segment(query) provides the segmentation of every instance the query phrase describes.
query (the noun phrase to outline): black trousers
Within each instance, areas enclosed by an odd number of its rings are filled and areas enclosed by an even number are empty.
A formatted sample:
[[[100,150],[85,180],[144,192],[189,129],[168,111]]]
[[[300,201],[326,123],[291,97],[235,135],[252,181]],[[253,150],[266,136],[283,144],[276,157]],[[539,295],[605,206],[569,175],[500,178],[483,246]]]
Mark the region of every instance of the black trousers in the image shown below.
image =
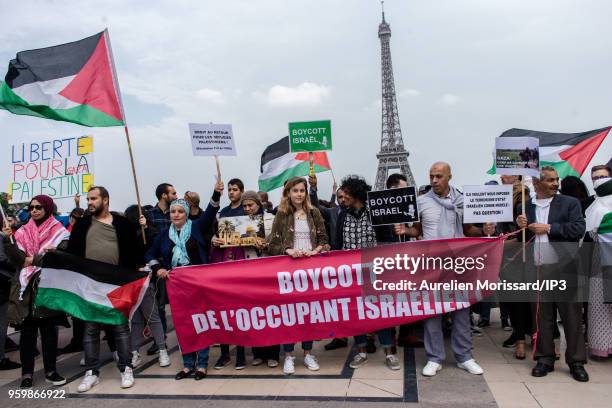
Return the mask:
[[[24,321],[21,327],[20,348],[20,357],[22,365],[22,375],[31,375],[34,373],[35,355],[38,333],[40,331],[41,337],[43,361],[45,373],[50,373],[56,371],[56,361],[57,353],[58,333],[55,324],[54,318],[40,318],[42,319],[28,317]]]
[[[556,324],[556,318],[555,305],[561,317],[563,324],[567,346],[565,357],[567,364],[580,363],[587,363],[586,352],[584,335],[582,327],[582,303],[574,302],[543,302],[531,304],[534,317],[534,324],[538,332],[536,347],[535,358],[539,361],[549,365],[554,365],[555,359],[554,336]]]
[[[73,337],[70,342],[71,345],[77,346],[81,348],[83,347],[83,341],[85,333],[85,323],[83,320],[73,317],[72,316]],[[104,328],[107,343],[111,352],[113,352],[117,350],[116,346],[113,326],[109,325],[103,325],[103,330]]]
[[[252,349],[254,358],[260,358],[265,361],[272,360],[279,361],[280,345],[272,345],[274,346],[254,347]]]
[[[533,332],[532,323],[532,313],[530,303],[526,302],[509,302],[505,303],[509,308],[510,321],[514,332],[514,337],[518,340],[524,340],[526,335],[531,336]]]

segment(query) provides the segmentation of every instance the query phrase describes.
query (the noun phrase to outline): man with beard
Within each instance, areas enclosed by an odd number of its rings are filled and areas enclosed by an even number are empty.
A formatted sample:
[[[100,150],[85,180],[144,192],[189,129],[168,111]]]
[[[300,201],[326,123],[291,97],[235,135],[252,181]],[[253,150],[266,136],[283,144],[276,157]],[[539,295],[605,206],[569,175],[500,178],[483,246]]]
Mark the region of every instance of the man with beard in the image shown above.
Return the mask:
[[[170,225],[170,216],[169,207],[171,202],[178,198],[176,190],[173,185],[166,183],[160,183],[157,187],[155,192],[158,202],[153,209],[149,211],[149,214],[155,227],[157,233]]]
[[[142,251],[138,244],[136,227],[124,217],[115,212],[109,212],[109,194],[105,187],[95,186],[89,189],[87,196],[88,207],[86,214],[75,223],[69,240],[67,251],[75,255],[101,262],[132,268],[137,268],[143,257]],[[99,356],[100,348],[100,334],[101,324],[94,322],[85,322],[85,332],[83,343],[85,354],[86,374],[78,388],[78,392],[86,392],[99,383],[99,376],[100,362]],[[113,329],[118,355],[118,367],[121,373],[121,387],[126,389],[134,385],[134,379],[131,363],[129,323],[120,325],[106,326]]]

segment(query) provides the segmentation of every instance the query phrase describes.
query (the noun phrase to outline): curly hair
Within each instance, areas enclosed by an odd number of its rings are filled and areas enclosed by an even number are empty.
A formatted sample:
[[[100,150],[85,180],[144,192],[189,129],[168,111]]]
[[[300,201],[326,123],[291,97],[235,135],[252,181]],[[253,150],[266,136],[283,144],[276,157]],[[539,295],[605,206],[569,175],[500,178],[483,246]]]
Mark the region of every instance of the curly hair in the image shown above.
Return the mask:
[[[366,203],[367,199],[367,193],[373,189],[366,181],[363,177],[356,175],[349,175],[342,179],[340,188],[343,192],[364,203]]]

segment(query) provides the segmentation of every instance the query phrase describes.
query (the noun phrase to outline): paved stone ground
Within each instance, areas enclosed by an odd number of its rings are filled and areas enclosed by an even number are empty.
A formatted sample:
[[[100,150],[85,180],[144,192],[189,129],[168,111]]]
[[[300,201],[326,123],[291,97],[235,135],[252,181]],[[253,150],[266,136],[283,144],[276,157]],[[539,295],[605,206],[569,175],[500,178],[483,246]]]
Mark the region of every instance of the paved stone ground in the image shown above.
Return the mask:
[[[83,371],[79,364],[80,354],[61,356],[58,363],[59,371],[71,380],[64,389],[68,399],[58,400],[17,400],[8,398],[8,390],[18,388],[19,370],[11,372],[0,372],[0,407],[7,407],[128,407],[132,408],[181,407],[335,407],[464,407],[609,407],[612,400],[612,362],[590,362],[587,367],[592,381],[586,384],[574,382],[563,362],[558,362],[556,371],[546,377],[537,379],[530,376],[532,362],[515,360],[511,349],[502,349],[501,342],[509,335],[499,327],[499,321],[494,313],[492,327],[485,329],[485,336],[474,339],[474,355],[485,370],[485,376],[474,376],[457,368],[451,356],[437,377],[426,378],[419,373],[426,361],[423,349],[398,349],[404,363],[401,371],[392,371],[384,366],[382,351],[369,356],[369,364],[355,371],[347,367],[352,352],[347,348],[329,352],[323,350],[324,341],[315,342],[315,351],[322,369],[317,372],[310,372],[298,362],[295,376],[285,377],[280,368],[252,367],[237,372],[231,365],[221,370],[210,369],[208,378],[199,382],[188,379],[177,382],[172,377],[181,367],[180,353],[176,349],[176,340],[172,332],[169,336],[168,343],[171,350],[172,366],[160,369],[155,358],[150,358],[136,370],[136,385],[128,390],[120,389],[118,372],[108,351],[103,354],[106,362],[101,371],[101,383],[86,394],[76,394],[76,389]],[[35,385],[47,388],[40,370],[35,377]],[[60,344],[67,343],[70,332],[62,329]],[[210,365],[214,363],[219,352],[218,347],[211,350]],[[42,368],[42,361],[38,357],[37,368]],[[17,353],[10,353],[11,358],[18,359]]]

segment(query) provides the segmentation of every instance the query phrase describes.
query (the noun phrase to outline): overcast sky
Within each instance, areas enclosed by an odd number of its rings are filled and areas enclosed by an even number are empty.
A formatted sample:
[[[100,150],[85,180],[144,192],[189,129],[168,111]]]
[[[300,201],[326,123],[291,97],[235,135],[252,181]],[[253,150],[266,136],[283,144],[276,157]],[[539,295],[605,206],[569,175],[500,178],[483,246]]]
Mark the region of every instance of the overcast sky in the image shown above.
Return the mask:
[[[382,17],[378,0],[325,0],[121,1],[109,0],[102,2],[24,1],[10,4],[10,17],[5,13],[0,38],[0,63],[6,66],[18,51],[70,42],[109,29],[136,158],[137,170],[144,203],[154,203],[154,187],[165,180],[174,184],[180,193],[191,189],[209,197],[214,183],[214,159],[192,156],[187,126],[189,122],[232,123],[239,157],[221,159],[223,177],[242,177],[248,189],[257,189],[260,156],[264,148],[287,134],[287,122],[331,118],[334,151],[329,154],[336,177],[356,172],[373,184],[380,145],[381,109],[380,43],[376,33]],[[558,132],[579,132],[611,125],[612,3],[605,0],[524,0],[502,1],[479,0],[386,0],[386,18],[392,29],[391,48],[403,141],[410,152],[409,162],[418,184],[428,183],[428,168],[435,160],[447,160],[452,166],[456,186],[486,182],[495,137],[512,127]],[[95,137],[95,182],[109,187],[112,208],[121,210],[135,201],[123,128],[88,128],[0,111],[2,172],[0,186],[8,186],[12,143],[91,134]],[[612,151],[610,136],[591,164],[607,162]],[[320,174],[322,197],[331,191],[331,175]],[[59,206],[67,210],[71,205],[63,200]]]

